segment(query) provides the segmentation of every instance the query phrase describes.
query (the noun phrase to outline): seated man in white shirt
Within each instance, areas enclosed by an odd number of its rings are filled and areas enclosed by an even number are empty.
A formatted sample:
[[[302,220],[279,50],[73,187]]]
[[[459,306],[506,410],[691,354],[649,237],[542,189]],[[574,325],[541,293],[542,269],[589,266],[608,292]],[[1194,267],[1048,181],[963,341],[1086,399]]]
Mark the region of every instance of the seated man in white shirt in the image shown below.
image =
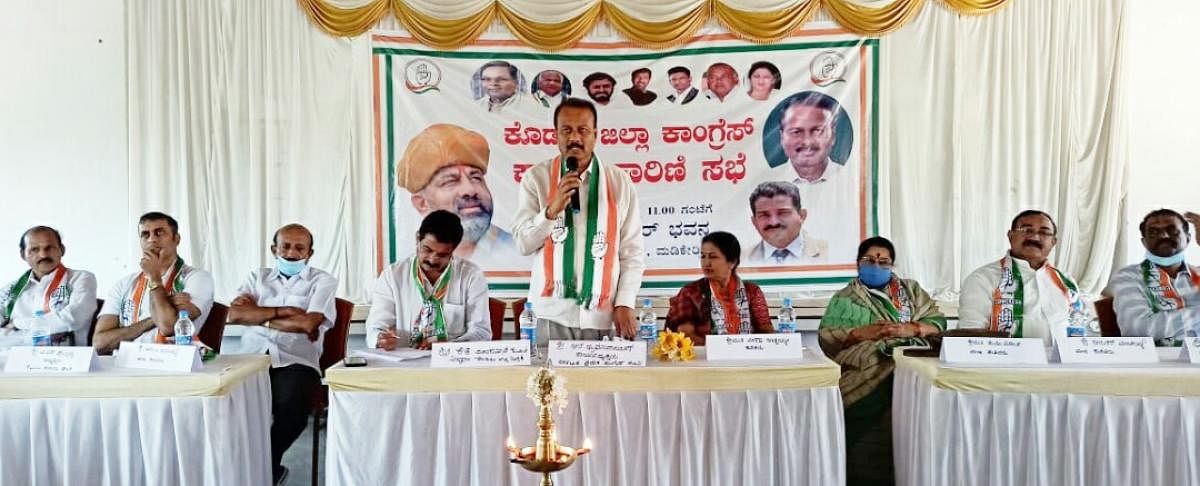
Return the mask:
[[[61,262],[66,249],[57,230],[46,226],[36,226],[24,232],[19,243],[20,254],[30,268],[17,279],[0,289],[0,341],[1,345],[28,345],[36,311],[42,311],[51,328],[53,344],[84,346],[87,342],[87,336],[96,306],[96,281],[93,274],[86,271],[66,268]]]
[[[747,263],[751,265],[801,265],[827,263],[828,244],[823,240],[813,238],[803,227],[808,215],[807,210],[802,207],[800,192],[796,186],[780,181],[768,181],[758,185],[749,197],[752,214],[752,222],[762,240],[752,247],[747,257]]]
[[[271,357],[272,412],[271,438],[274,480],[279,484],[288,474],[281,462],[284,453],[306,427],[313,392],[320,383],[320,358],[323,348],[323,337],[336,318],[335,295],[338,281],[327,272],[309,266],[314,244],[311,232],[302,225],[288,224],[276,231],[270,249],[275,258],[275,267],[254,270],[237,290],[238,296],[230,304],[229,323],[246,326],[241,339],[242,353],[267,354]]]
[[[121,279],[110,291],[99,316],[93,340],[97,352],[109,355],[123,341],[173,343],[174,325],[182,311],[187,311],[198,333],[213,304],[213,278],[208,272],[188,265],[176,254],[180,239],[177,220],[161,212],[149,212],[140,217],[138,227],[142,256],[139,261],[140,270]]]
[[[1179,346],[1185,337],[1197,335],[1200,330],[1200,268],[1189,266],[1185,260],[1185,251],[1192,238],[1186,217],[1171,209],[1159,209],[1148,214],[1139,226],[1146,255],[1144,261],[1122,268],[1113,275],[1110,286],[1114,297],[1113,305],[1122,336],[1152,336],[1159,346]],[[1188,212],[1188,216],[1200,232],[1200,215]]]
[[[1048,257],[1056,242],[1057,227],[1049,215],[1039,210],[1025,210],[1013,220],[1008,235],[1010,251],[997,261],[986,265],[972,272],[963,283],[960,299],[958,327],[989,329],[1008,333],[1015,337],[1038,337],[1050,344],[1055,337],[1065,337],[1067,322],[1077,314],[1084,313],[1083,303],[1077,286],[1071,278],[1048,262]]]
[[[371,306],[366,322],[366,343],[368,347],[393,350],[403,346],[429,350],[433,342],[490,340],[492,336],[488,304],[488,286],[482,270],[471,261],[452,256],[463,237],[463,230],[459,217],[445,210],[434,210],[424,218],[417,232],[416,254],[384,269],[372,287]]]

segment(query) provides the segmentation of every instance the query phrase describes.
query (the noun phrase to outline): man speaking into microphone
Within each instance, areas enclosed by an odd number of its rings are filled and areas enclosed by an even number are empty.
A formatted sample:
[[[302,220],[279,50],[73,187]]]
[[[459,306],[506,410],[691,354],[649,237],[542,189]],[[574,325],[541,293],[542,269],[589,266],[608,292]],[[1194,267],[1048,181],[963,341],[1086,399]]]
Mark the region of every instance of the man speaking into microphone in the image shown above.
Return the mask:
[[[528,296],[536,316],[546,322],[545,332],[538,332],[539,338],[597,340],[613,334],[628,339],[635,338],[638,326],[633,309],[641,283],[645,260],[637,194],[629,175],[614,165],[602,163],[593,151],[597,134],[597,111],[592,102],[569,97],[555,108],[554,118],[559,154],[528,169],[524,174],[513,231],[518,250],[525,255],[535,255]]]

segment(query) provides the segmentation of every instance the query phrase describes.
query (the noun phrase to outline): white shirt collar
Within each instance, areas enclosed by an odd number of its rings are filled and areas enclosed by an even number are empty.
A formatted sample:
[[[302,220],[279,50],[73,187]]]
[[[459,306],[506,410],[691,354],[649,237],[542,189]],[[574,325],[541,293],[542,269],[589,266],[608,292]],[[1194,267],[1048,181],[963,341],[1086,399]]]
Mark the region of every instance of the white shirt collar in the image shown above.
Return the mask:
[[[813,181],[808,180],[798,176],[793,181],[795,185],[817,184],[826,182],[838,174],[842,170],[842,166],[827,158],[826,161],[826,167],[820,177]],[[790,167],[790,159],[788,163]]]
[[[282,274],[277,267],[272,267],[270,272],[268,275],[268,281],[279,280],[291,280],[291,277],[288,277]],[[302,271],[294,277],[299,277],[301,280],[306,281],[310,280],[312,273],[312,269],[311,265],[306,265]]]
[[[803,230],[793,241],[788,244],[786,248],[778,248],[763,240],[764,258],[768,258],[772,257],[774,252],[778,250],[785,249],[789,252],[791,257],[800,258],[804,255],[804,234]]]

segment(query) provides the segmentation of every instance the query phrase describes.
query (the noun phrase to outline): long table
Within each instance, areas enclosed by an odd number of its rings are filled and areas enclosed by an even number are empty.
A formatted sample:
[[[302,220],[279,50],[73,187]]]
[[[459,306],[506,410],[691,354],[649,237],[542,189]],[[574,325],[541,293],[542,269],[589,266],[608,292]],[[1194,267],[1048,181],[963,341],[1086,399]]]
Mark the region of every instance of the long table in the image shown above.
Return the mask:
[[[557,436],[564,445],[578,446],[588,437],[595,449],[566,471],[555,475],[555,485],[614,485],[845,484],[842,404],[838,388],[839,367],[814,348],[806,348],[803,361],[727,364],[704,362],[703,347],[696,361],[685,363],[652,363],[645,368],[556,369],[566,380],[570,402],[561,414],[556,413]],[[372,362],[365,368],[331,367],[325,376],[331,391],[327,441],[326,485],[396,484],[449,485],[536,485],[538,477],[508,462],[503,446],[509,435],[520,445],[532,445],[536,437],[536,410],[525,394],[526,379],[537,368],[431,369],[427,359],[397,363]]]
[[[7,485],[125,485],[146,484],[192,486],[257,485],[271,484],[270,449],[271,394],[268,356],[224,355],[204,364],[203,372],[175,373],[113,368],[111,357],[101,357],[99,370],[91,373],[42,375],[0,373],[0,476]]]
[[[1035,367],[975,367],[942,365],[936,358],[913,357],[897,352],[893,406],[893,424],[897,481],[902,485],[1171,485],[1200,484],[1200,366],[1179,361],[1179,348],[1159,348],[1159,365],[1089,366],[1054,364]]]

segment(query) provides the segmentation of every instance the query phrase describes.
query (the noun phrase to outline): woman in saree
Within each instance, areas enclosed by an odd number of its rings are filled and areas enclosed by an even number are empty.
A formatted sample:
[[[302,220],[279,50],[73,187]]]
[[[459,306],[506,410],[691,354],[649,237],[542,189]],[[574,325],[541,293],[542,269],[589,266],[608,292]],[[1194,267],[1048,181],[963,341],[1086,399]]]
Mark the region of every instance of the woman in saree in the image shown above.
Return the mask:
[[[861,242],[858,251],[858,277],[831,298],[821,322],[818,334],[822,350],[841,367],[840,387],[845,413],[848,484],[890,484],[894,481],[891,443],[891,405],[894,364],[892,353],[896,347],[927,344],[923,338],[945,331],[946,320],[935,301],[913,280],[899,278],[893,271],[895,247],[887,238],[873,237]]]
[[[683,286],[671,300],[666,322],[667,329],[682,332],[691,338],[695,346],[704,346],[706,335],[713,334],[774,333],[774,329],[771,323],[766,299],[760,287],[738,277],[736,270],[740,262],[740,244],[735,236],[726,232],[712,232],[702,238],[700,263],[704,277]]]

